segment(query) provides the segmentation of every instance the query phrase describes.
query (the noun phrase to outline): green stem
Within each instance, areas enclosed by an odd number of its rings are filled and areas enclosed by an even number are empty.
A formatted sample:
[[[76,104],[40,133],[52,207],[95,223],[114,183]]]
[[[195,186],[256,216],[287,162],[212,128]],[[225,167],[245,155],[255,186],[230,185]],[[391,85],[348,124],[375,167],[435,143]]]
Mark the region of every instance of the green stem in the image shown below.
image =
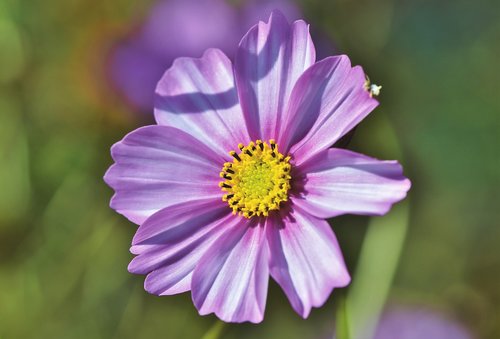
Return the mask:
[[[390,214],[382,218],[372,218],[363,245],[358,265],[346,301],[346,317],[350,334],[353,339],[364,338],[371,338],[389,293],[396,270],[408,227],[409,200],[394,207]]]
[[[336,332],[335,339],[351,339],[349,331],[349,322],[346,304],[346,297],[342,296],[340,299],[339,306],[337,310],[336,319]]]
[[[203,335],[202,339],[218,339],[222,332],[224,328],[225,324],[224,322],[217,320],[207,332]]]

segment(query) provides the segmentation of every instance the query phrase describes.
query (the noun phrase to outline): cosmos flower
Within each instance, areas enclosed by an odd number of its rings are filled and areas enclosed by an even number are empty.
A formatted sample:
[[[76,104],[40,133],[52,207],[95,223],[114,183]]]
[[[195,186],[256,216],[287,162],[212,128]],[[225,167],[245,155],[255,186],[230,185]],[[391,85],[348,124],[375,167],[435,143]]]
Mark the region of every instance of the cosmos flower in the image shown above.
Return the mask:
[[[412,306],[401,306],[392,307],[384,313],[377,327],[374,339],[420,339],[424,338],[429,339],[473,339],[472,334],[463,326],[442,314],[425,308]]]
[[[281,286],[295,311],[306,318],[312,307],[319,307],[326,301],[333,288],[346,286],[351,281],[336,238],[326,219],[343,214],[383,215],[396,202],[404,198],[411,182],[402,175],[402,167],[395,161],[381,161],[350,151],[330,147],[355,126],[379,104],[365,85],[365,74],[360,66],[352,67],[347,56],[332,56],[315,63],[315,51],[307,23],[299,20],[290,25],[281,13],[274,11],[267,23],[259,22],[240,41],[234,64],[218,49],[209,49],[200,59],[178,58],[163,76],[156,89],[155,125],[136,129],[112,147],[113,164],[105,175],[105,181],[116,191],[110,206],[140,226],[132,241],[131,252],[136,255],[129,266],[129,272],[146,275],[145,290],[156,295],[170,295],[191,290],[193,302],[201,315],[215,313],[220,319],[230,322],[259,322],[263,319],[269,275]]]
[[[215,47],[220,49],[227,55],[232,57],[236,51],[237,45],[242,35],[257,21],[266,19],[271,9],[280,9],[288,19],[295,19],[299,17],[299,11],[292,1],[286,0],[252,0],[246,1],[240,6],[231,5],[228,0],[159,0],[153,7],[142,25],[131,36],[116,44],[110,57],[110,69],[109,79],[113,87],[137,110],[149,113],[153,112],[154,93],[155,87],[165,70],[170,67],[174,59],[181,56],[199,57],[208,47]]]

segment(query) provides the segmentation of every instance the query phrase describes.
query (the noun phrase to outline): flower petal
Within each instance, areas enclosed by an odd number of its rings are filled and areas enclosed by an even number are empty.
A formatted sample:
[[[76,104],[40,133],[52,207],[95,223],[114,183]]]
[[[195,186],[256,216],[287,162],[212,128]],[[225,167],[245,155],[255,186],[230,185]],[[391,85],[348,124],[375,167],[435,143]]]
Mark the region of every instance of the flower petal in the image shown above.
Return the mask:
[[[344,262],[342,254],[335,236],[330,226],[326,221],[314,217],[296,207],[286,218],[278,217],[270,218],[266,226],[270,251],[270,271],[271,275],[283,289],[295,311],[305,318],[309,315],[311,308],[323,305],[335,287],[345,287],[350,281],[350,277]]]
[[[161,295],[166,295],[184,292],[190,289],[192,273],[197,263],[221,232],[235,223],[230,210],[225,203],[209,203],[194,205],[190,203],[185,203],[168,207],[159,211],[146,220],[139,228],[133,240],[131,251],[137,255],[128,266],[130,272],[138,274],[148,274],[145,283],[145,289],[152,294]]]
[[[378,105],[378,101],[372,98],[364,87],[365,81],[365,75],[361,67],[357,66],[352,68],[348,56],[337,56],[324,59],[310,67],[298,80],[293,90],[287,110],[289,112],[278,141],[283,150],[287,151],[291,148],[297,165],[317,153],[330,147],[338,140],[355,126]]]
[[[309,26],[304,21],[296,21],[291,27],[280,12],[274,11],[271,15],[268,23],[258,22],[243,38],[238,49],[235,62],[235,74],[238,92],[243,111],[251,128],[253,140],[258,139],[268,140],[276,137],[279,130],[279,124],[286,114],[284,110],[296,81],[305,70],[315,62],[315,50],[309,32]]]
[[[384,215],[394,203],[404,198],[411,185],[409,180],[403,176],[400,164],[395,161],[382,161],[360,154],[346,150],[333,148],[322,152],[304,164],[298,167],[299,175],[304,181],[304,192],[302,196],[292,198],[294,203],[306,211],[320,218],[328,218],[347,213],[367,215]]]
[[[192,283],[192,300],[202,316],[214,312],[221,320],[229,322],[241,322],[248,321],[256,323],[262,321],[264,314],[269,276],[268,269],[268,254],[264,227],[244,218],[237,218],[239,223],[229,227],[226,233],[214,243],[195,268]]]
[[[231,62],[219,49],[208,49],[200,59],[188,58],[179,58],[174,61],[173,65],[161,78],[156,89],[155,117],[158,124],[175,127],[194,136],[220,154],[227,156],[227,152],[237,147],[238,143],[248,143],[250,139],[247,132],[245,120],[239,104],[235,86]]]
[[[180,130],[171,127],[161,126],[148,126],[136,130],[127,135],[124,139],[113,146],[111,151],[115,164],[111,166],[105,175],[104,181],[116,191],[111,202],[111,207],[135,223],[139,224],[160,209],[182,202],[191,201],[220,201],[221,193],[218,183],[220,179],[218,175],[224,160],[199,141]]]

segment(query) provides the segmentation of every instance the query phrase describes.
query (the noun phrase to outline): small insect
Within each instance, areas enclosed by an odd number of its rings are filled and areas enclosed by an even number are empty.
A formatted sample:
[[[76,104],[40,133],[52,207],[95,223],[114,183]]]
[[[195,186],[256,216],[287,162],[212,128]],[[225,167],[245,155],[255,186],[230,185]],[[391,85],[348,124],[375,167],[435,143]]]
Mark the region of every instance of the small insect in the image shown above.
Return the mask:
[[[366,76],[366,80],[364,86],[364,87],[369,93],[370,97],[377,96],[380,94],[382,86],[376,85],[377,84],[372,84],[368,76]]]

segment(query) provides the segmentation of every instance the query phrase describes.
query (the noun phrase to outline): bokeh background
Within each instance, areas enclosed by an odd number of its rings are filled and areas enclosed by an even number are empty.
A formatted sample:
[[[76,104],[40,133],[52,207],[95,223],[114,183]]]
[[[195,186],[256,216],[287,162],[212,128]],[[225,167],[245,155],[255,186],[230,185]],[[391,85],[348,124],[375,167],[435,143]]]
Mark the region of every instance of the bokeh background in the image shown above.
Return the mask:
[[[321,338],[346,337],[368,339],[367,328],[380,339],[431,338],[500,338],[500,90],[500,4],[495,0],[395,1],[346,0],[270,1],[211,1],[53,0],[1,0],[0,11],[0,338]],[[201,56],[200,48],[216,46],[231,54],[239,37],[259,18],[265,19],[273,7],[281,7],[290,19],[303,17],[310,23],[319,54],[347,53],[355,64],[361,64],[374,82],[383,86],[379,108],[357,128],[349,148],[381,158],[399,159],[413,183],[409,199],[382,218],[345,216],[331,220],[354,278],[351,287],[335,291],[327,303],[304,321],[294,313],[277,285],[271,284],[264,323],[221,325],[214,316],[199,317],[188,294],[168,297],[154,297],[143,290],[143,277],[129,274],[126,268],[132,256],[128,250],[136,227],[107,207],[112,192],[101,179],[111,161],[108,148],[131,130],[153,122],[147,88],[178,53],[189,56]]]

